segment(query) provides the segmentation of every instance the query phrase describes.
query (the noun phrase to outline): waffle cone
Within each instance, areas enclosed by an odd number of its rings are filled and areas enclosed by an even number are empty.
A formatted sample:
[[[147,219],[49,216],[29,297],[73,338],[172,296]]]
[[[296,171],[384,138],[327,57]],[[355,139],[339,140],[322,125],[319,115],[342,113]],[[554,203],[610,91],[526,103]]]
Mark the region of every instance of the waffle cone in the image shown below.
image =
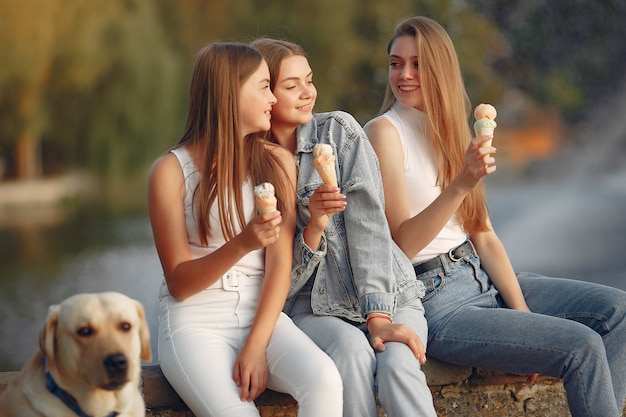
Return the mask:
[[[334,157],[332,161],[328,159],[321,162],[318,158],[314,158],[314,166],[325,184],[330,185],[337,186],[338,184],[335,168]]]
[[[256,207],[259,214],[271,213],[276,210],[276,205],[277,201],[275,197],[261,198],[256,197],[255,200]]]

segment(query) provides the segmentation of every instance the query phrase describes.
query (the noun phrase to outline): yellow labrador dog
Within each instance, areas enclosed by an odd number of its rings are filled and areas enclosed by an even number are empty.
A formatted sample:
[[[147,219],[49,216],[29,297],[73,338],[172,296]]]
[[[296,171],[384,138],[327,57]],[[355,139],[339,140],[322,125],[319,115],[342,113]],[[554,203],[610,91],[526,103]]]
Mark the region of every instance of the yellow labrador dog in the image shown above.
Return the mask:
[[[150,361],[151,357],[149,331],[142,304],[116,291],[90,294],[79,294],[69,297],[61,303],[50,307],[47,319],[40,332],[39,343],[40,349],[25,365],[0,398],[0,416],[6,417],[145,417],[145,405],[139,389],[141,374],[141,360]]]

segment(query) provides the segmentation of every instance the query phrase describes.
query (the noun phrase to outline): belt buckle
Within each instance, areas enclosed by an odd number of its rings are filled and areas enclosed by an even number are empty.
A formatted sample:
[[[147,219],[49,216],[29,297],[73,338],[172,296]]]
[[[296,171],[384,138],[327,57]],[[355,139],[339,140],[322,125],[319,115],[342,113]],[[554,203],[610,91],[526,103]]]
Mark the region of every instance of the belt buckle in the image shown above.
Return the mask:
[[[448,253],[448,257],[449,257],[451,261],[456,262],[460,261],[462,258],[463,257],[459,258],[458,259],[455,255],[454,257],[453,251],[457,249],[459,247],[455,247],[455,248],[450,249]]]
[[[237,272],[227,272],[222,278],[222,285],[224,290],[227,291],[239,291],[239,273]]]

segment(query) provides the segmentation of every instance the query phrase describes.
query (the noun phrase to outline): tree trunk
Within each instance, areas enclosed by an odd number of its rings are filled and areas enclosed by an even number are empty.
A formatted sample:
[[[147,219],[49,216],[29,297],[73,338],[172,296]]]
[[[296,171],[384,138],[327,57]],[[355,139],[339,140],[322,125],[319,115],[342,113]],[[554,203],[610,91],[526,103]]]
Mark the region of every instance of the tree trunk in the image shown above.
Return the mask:
[[[17,140],[15,156],[17,180],[23,180],[32,179],[42,175],[42,171],[39,152],[39,142],[33,133],[26,128],[24,128]]]

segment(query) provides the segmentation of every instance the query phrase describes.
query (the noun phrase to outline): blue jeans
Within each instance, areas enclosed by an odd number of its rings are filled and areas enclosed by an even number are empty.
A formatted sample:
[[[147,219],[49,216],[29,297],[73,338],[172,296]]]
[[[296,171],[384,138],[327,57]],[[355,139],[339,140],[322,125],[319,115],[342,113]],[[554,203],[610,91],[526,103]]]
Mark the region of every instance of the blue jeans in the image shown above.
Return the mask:
[[[312,314],[309,282],[299,293],[289,313],[294,323],[333,359],[342,377],[344,390],[344,408],[343,417],[378,417],[376,395],[388,417],[436,417],[432,397],[419,363],[408,346],[402,343],[386,343],[384,352],[374,351],[369,341],[369,334],[364,323],[356,323],[332,316],[320,316]],[[397,308],[393,322],[409,325],[418,335],[426,347],[427,341],[427,326],[421,301],[417,300]]]
[[[620,417],[626,394],[626,292],[613,288],[581,281],[546,277],[535,274],[518,274],[520,285],[532,314],[508,309],[474,255],[470,255],[455,263],[446,263],[441,267],[421,274],[417,277],[427,286],[427,292],[423,301],[429,326],[429,356],[446,362],[522,374],[538,373],[563,379],[572,417]]]

